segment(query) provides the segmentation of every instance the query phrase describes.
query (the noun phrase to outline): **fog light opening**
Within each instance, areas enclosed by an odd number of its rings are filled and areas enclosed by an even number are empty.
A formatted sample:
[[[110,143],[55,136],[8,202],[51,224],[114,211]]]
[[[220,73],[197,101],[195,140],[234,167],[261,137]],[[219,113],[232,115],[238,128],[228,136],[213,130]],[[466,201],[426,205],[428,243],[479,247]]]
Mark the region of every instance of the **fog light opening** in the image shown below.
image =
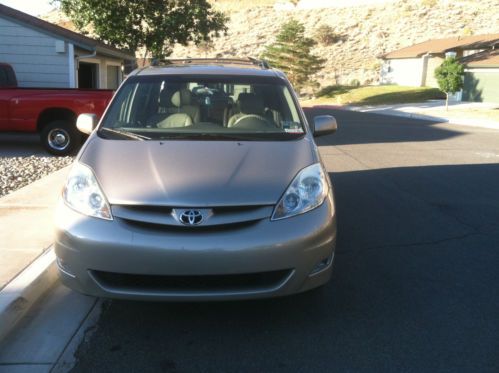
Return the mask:
[[[334,251],[333,254],[330,256],[326,258],[325,258],[317,263],[310,274],[310,275],[314,275],[320,272],[321,272],[329,267],[334,257]]]
[[[59,270],[68,276],[73,277],[71,278],[76,278],[76,274],[75,276],[70,270],[67,265],[62,259],[58,258],[57,259],[57,263]]]

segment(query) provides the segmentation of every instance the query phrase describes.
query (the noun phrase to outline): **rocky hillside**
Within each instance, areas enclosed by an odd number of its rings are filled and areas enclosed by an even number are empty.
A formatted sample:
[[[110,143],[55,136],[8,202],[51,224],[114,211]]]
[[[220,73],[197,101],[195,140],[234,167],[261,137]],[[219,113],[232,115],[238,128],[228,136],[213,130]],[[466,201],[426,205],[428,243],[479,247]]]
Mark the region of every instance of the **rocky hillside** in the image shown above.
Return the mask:
[[[385,53],[399,48],[430,39],[463,35],[489,33],[499,33],[499,2],[495,0],[414,0],[388,1],[384,3],[350,7],[318,8],[306,9],[306,6],[291,7],[264,5],[239,9],[227,5],[228,0],[224,0],[221,5],[230,17],[228,35],[215,41],[211,47],[196,48],[177,46],[174,51],[174,57],[197,57],[212,56],[231,57],[258,56],[267,44],[272,42],[282,22],[294,17],[305,24],[310,37],[314,37],[317,29],[320,25],[330,25],[333,29],[339,41],[329,46],[319,44],[313,52],[327,59],[326,67],[317,78],[322,86],[333,84],[347,84],[356,79],[363,83],[375,83],[379,77],[380,61],[377,57]]]
[[[296,2],[265,0],[213,0],[214,6],[225,12],[230,18],[227,35],[215,40],[212,44],[200,47],[190,46],[175,46],[173,57],[234,57],[257,56],[262,52],[265,46],[273,41],[282,23],[291,18],[296,18],[305,24],[310,37],[315,37],[317,28],[322,25],[332,26],[337,40],[331,45],[318,45],[313,52],[327,59],[326,68],[316,77],[322,86],[333,84],[347,84],[355,79],[363,83],[375,83],[379,77],[380,61],[377,57],[387,52],[429,39],[464,35],[488,33],[499,33],[499,0],[319,0],[303,0]],[[58,23],[68,20],[58,19],[53,14],[48,17],[50,21]],[[65,27],[71,27],[66,22]]]

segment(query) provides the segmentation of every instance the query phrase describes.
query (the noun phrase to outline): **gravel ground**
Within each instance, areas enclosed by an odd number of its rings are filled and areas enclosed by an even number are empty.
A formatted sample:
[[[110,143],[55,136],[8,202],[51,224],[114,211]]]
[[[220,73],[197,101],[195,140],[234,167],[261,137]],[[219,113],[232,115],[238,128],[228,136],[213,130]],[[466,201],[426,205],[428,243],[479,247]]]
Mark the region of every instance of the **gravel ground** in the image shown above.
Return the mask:
[[[74,157],[44,157],[31,156],[27,157],[10,157],[0,158],[0,197],[4,196],[9,193],[27,185],[43,177],[68,165],[73,161]]]

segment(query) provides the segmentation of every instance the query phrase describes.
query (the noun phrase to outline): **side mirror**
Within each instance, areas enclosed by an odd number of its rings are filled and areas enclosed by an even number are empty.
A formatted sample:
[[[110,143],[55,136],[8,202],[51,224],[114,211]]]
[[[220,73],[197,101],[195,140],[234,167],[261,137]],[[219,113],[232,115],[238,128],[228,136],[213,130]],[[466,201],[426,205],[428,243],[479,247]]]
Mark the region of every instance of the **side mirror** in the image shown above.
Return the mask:
[[[327,135],[336,132],[337,128],[337,124],[336,120],[333,116],[327,115],[319,116],[314,117],[313,130],[313,135],[316,137]]]
[[[86,134],[91,134],[96,127],[97,125],[97,116],[94,114],[80,114],[77,119],[76,125],[78,130],[83,133]]]

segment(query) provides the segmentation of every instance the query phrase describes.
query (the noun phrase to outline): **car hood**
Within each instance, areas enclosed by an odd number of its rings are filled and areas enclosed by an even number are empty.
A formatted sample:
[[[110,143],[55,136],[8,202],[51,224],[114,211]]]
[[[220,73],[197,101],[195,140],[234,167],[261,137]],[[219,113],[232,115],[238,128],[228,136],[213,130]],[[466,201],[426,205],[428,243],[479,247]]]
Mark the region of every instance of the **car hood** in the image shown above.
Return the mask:
[[[298,172],[305,167],[318,161],[313,142],[306,137],[299,140],[287,141],[187,141],[182,140],[162,141],[138,141],[101,139],[97,136],[92,136],[79,160],[92,168],[110,204],[124,204],[179,207],[196,207],[250,205],[269,205],[277,203],[287,187]]]

